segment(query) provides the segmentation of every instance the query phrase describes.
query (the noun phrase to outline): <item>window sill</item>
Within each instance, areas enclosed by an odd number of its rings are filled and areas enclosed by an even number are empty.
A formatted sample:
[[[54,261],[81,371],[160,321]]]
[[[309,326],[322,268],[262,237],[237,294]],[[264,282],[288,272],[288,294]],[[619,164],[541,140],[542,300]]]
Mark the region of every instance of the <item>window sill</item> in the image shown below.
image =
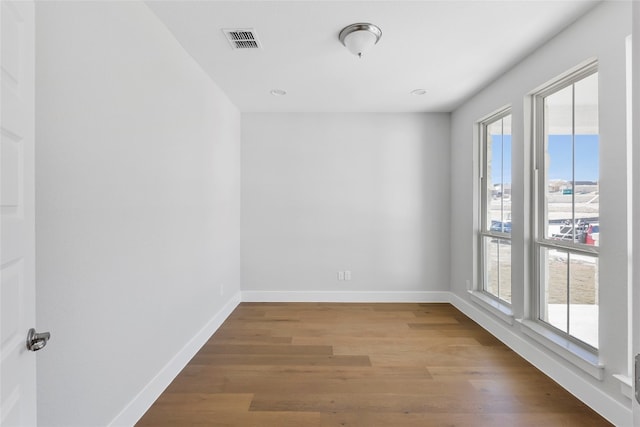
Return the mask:
[[[604,379],[604,370],[605,366],[599,361],[598,355],[591,352],[585,349],[573,342],[561,336],[531,320],[519,319],[518,321],[521,325],[521,329],[523,333],[557,354],[595,378],[601,381]]]
[[[504,322],[510,325],[513,325],[514,319],[513,313],[511,307],[489,296],[482,292],[474,290],[468,290],[472,301],[481,306],[485,309]]]
[[[630,399],[633,399],[633,390],[632,379],[629,377],[625,375],[624,375],[617,374],[612,376],[620,382],[621,392],[623,395]]]

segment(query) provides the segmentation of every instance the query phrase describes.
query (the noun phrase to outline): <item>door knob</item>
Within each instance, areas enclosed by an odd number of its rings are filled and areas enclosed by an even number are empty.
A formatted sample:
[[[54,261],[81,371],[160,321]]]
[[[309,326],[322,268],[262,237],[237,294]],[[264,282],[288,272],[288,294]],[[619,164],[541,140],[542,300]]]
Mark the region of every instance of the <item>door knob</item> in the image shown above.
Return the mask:
[[[31,351],[36,351],[40,350],[45,347],[47,343],[50,338],[50,332],[36,333],[35,328],[31,328],[28,332],[26,343],[27,349]]]

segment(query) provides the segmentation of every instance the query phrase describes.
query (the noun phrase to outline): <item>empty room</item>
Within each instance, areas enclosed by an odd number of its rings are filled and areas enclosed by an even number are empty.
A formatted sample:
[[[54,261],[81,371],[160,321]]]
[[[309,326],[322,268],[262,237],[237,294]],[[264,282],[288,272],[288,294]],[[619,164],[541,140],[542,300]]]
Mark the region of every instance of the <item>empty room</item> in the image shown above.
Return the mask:
[[[111,426],[368,427],[461,426],[640,426],[640,394],[634,380],[640,367],[640,214],[640,116],[640,3],[630,0],[218,1],[212,0],[118,1],[1,0],[1,95],[0,426]]]

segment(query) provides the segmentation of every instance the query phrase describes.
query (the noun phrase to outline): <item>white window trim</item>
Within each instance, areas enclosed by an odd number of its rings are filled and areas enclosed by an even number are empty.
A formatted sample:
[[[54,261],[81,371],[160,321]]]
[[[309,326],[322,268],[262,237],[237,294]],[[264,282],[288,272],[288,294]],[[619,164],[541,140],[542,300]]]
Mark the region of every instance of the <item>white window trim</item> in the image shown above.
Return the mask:
[[[474,290],[469,290],[468,292],[472,301],[485,309],[501,320],[509,325],[513,325],[514,321],[514,315],[511,306],[506,304],[502,301],[489,294],[486,292]]]
[[[582,253],[599,257],[599,248],[545,238],[544,235],[540,236],[540,230],[543,226],[544,216],[541,212],[544,208],[544,193],[539,188],[544,185],[544,176],[540,171],[545,169],[541,159],[544,155],[541,140],[544,136],[544,121],[540,118],[544,117],[544,98],[598,71],[598,59],[592,58],[564,74],[549,84],[542,86],[531,93],[532,109],[532,167],[531,239],[531,270],[532,274],[530,318],[518,320],[524,333],[601,381],[604,377],[604,365],[599,362],[598,350],[570,335],[559,330],[539,319],[540,307],[540,249],[544,247],[557,249],[573,253]]]
[[[630,399],[633,399],[634,392],[633,391],[633,387],[632,378],[626,375],[615,374],[611,376],[620,382],[620,388],[621,394]]]
[[[605,365],[600,362],[598,355],[569,339],[559,334],[544,326],[540,322],[523,319],[518,319],[523,333],[536,341],[595,378],[601,381],[604,380]]]
[[[486,138],[486,130],[489,124],[501,119],[512,114],[512,110],[511,105],[506,105],[477,121],[476,124],[479,146],[479,171],[477,188],[479,189],[478,217],[477,242],[477,256],[478,262],[476,288],[469,292],[473,302],[477,303],[502,320],[511,325],[513,324],[513,313],[510,303],[489,292],[484,289],[485,267],[484,237],[490,237],[502,240],[512,241],[511,235],[506,233],[487,231],[484,230],[487,222],[485,205],[487,198],[487,189],[484,183],[486,168],[485,160],[487,143]]]

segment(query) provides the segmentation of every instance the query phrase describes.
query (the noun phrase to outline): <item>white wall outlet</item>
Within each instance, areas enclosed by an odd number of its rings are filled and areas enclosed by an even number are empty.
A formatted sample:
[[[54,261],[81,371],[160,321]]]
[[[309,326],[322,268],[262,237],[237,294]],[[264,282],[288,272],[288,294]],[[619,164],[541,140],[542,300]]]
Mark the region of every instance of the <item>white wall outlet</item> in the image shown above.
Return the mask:
[[[350,281],[352,277],[351,271],[350,270],[346,270],[345,272],[344,270],[344,279],[348,281]]]
[[[466,282],[466,286],[467,290],[471,290],[471,284],[470,280],[467,279]]]
[[[220,296],[223,296],[224,294],[224,284],[220,284],[219,293],[220,291]]]
[[[345,275],[344,271],[339,271],[338,274],[338,280],[343,281],[341,280],[345,280]]]

